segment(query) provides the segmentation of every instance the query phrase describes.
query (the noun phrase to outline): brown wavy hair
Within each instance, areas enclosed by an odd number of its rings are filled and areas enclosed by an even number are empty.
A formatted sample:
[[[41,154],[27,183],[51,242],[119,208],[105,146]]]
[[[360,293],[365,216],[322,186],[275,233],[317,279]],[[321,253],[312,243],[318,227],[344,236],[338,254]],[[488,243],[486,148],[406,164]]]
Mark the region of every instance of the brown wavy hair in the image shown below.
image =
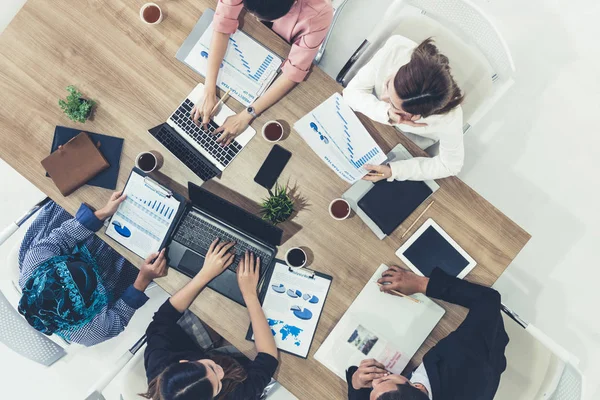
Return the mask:
[[[462,103],[464,96],[452,76],[448,58],[439,52],[432,38],[428,38],[416,47],[412,54],[410,62],[400,68],[396,74],[393,81],[394,89],[403,102],[402,109],[411,114],[426,117],[437,114],[445,114],[455,108]]]
[[[146,399],[161,400],[212,400],[214,389],[207,377],[207,372],[206,368],[203,364],[196,362],[190,362],[186,363],[176,363],[169,366],[153,379],[149,383],[147,392],[138,394]],[[237,387],[241,383],[247,379],[247,374],[245,369],[241,366],[239,362],[232,357],[212,352],[207,357],[222,367],[224,371],[224,377],[222,380],[222,389],[214,399],[223,399]]]

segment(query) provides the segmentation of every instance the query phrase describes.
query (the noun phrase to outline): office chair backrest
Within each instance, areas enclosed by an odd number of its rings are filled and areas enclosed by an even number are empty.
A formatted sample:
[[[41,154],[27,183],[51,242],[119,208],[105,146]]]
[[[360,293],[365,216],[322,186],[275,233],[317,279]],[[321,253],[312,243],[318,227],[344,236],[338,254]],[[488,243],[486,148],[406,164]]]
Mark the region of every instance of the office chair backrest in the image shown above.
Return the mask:
[[[0,342],[19,354],[33,361],[46,366],[49,366],[66,355],[65,350],[60,346],[47,337],[30,326],[26,321],[13,307],[1,291],[0,292],[0,332]]]
[[[468,43],[474,43],[483,54],[492,66],[496,74],[501,77],[510,77],[515,69],[513,60],[507,45],[495,25],[485,14],[481,9],[468,0],[407,0],[407,3],[420,9],[430,17],[438,21],[460,35]]]
[[[465,96],[462,106],[463,114],[463,119],[467,125],[478,107],[491,95],[493,88],[493,83],[492,79],[493,71],[491,66],[478,50],[466,42],[453,31],[426,15],[408,15],[401,19],[401,24],[390,34],[403,36],[412,40],[417,44],[428,38],[432,37],[436,46],[449,59],[453,77]]]
[[[582,396],[582,376],[579,372],[565,357],[564,349],[553,343],[545,335],[541,341],[537,329],[523,328],[510,318],[503,314],[505,327],[510,340],[506,350],[507,368],[502,375],[500,383],[495,399],[500,400],[508,399],[513,400],[580,400]]]

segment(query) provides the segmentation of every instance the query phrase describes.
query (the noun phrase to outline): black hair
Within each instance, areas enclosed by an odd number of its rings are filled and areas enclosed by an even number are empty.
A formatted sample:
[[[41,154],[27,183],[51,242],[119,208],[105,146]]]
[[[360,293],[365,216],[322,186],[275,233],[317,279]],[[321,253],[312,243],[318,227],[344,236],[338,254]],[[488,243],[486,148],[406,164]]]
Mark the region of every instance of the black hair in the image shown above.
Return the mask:
[[[296,0],[243,0],[244,5],[247,10],[262,20],[273,21],[282,17],[288,13]]]
[[[429,400],[429,397],[423,392],[407,383],[408,384],[397,385],[397,390],[384,393],[377,398],[377,400]]]

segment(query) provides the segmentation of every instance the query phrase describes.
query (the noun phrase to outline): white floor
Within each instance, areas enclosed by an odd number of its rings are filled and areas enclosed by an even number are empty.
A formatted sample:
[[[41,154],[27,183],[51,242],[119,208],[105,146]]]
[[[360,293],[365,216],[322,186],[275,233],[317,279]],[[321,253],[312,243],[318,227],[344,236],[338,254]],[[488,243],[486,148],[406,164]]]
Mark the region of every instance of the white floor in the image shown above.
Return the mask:
[[[600,298],[597,287],[599,279],[597,249],[600,242],[600,213],[597,208],[600,137],[595,119],[600,108],[600,82],[597,78],[600,55],[597,39],[600,34],[600,3],[592,0],[534,0],[526,2],[517,0],[497,1],[472,0],[494,16],[512,51],[517,67],[516,84],[492,112],[466,137],[467,161],[460,177],[534,236],[531,241],[494,286],[502,293],[504,302],[580,358],[582,369],[588,378],[586,384],[588,399],[600,399],[600,385],[596,377],[600,375],[600,322],[597,310]],[[4,226],[26,208],[25,198],[34,199],[37,191],[0,161],[1,190],[0,209],[12,211],[0,214],[0,226]],[[27,367],[1,349],[3,397],[14,398],[27,386],[23,372]],[[1,0],[0,5],[0,32],[21,5],[23,0]]]

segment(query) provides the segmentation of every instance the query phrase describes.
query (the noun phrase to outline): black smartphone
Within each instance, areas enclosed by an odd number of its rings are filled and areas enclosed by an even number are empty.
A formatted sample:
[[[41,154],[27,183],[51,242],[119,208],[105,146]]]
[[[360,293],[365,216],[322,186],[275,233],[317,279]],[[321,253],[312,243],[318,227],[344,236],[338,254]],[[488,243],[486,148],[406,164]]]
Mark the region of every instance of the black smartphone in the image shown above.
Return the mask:
[[[269,190],[272,188],[291,156],[291,152],[276,144],[272,149],[259,170],[254,179],[255,182]]]

